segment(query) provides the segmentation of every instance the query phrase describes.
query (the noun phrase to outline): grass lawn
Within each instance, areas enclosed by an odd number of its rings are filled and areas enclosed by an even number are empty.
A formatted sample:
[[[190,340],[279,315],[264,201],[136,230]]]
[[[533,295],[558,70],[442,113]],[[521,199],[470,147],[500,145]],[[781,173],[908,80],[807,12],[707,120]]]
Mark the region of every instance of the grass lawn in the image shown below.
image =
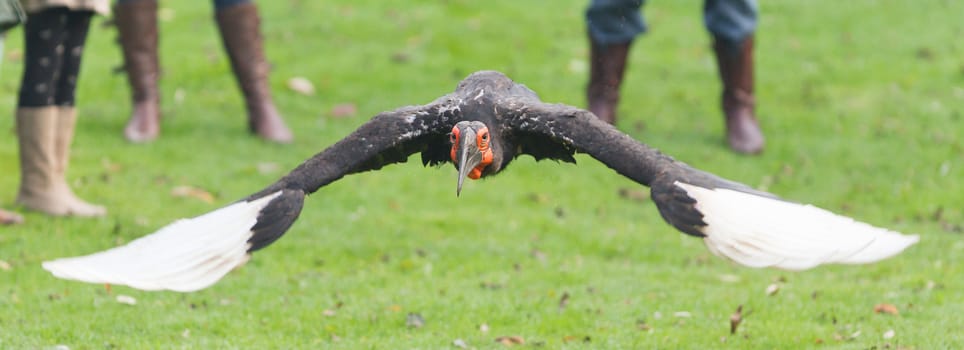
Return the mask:
[[[127,80],[113,71],[122,63],[113,28],[93,22],[78,97],[81,115],[68,176],[78,194],[109,209],[109,215],[99,219],[49,218],[14,207],[19,168],[12,116],[0,118],[0,205],[25,213],[27,224],[0,229],[0,349],[41,349],[64,345],[71,349],[244,348],[436,349],[441,348],[505,348],[495,338],[516,335],[526,342],[515,348],[767,348],[939,349],[964,347],[964,46],[964,3],[957,1],[762,1],[757,48],[758,111],[769,144],[761,157],[737,156],[723,146],[716,68],[696,1],[658,1],[647,8],[652,31],[634,45],[617,127],[635,137],[701,169],[898,231],[921,234],[921,242],[893,259],[869,266],[827,266],[804,272],[746,269],[711,255],[699,240],[680,234],[663,222],[643,188],[582,155],[577,166],[520,159],[504,175],[466,185],[458,199],[453,168],[422,168],[417,161],[343,179],[313,194],[289,234],[216,285],[197,293],[150,292],[57,280],[40,268],[40,261],[100,251],[145,235],[174,220],[207,212],[258,190],[381,111],[428,102],[451,91],[468,73],[483,69],[500,70],[539,93],[543,100],[583,106],[588,54],[582,19],[585,1],[420,1],[408,7],[385,1],[260,1],[276,100],[297,137],[293,146],[270,145],[247,135],[243,107],[206,1],[162,1],[163,128],[161,140],[145,145],[128,145],[120,135],[129,112]],[[13,112],[22,64],[22,31],[10,31],[0,75],[0,110]],[[286,87],[293,77],[306,77],[316,88],[315,96],[304,96]],[[213,200],[171,194],[182,185],[207,191]],[[744,322],[731,335],[729,317],[742,304]],[[892,305],[900,313],[874,312],[880,303]],[[335,112],[348,103],[358,110],[350,116]],[[134,297],[136,306],[118,302],[119,296]],[[420,328],[409,325],[416,314],[424,323]]]

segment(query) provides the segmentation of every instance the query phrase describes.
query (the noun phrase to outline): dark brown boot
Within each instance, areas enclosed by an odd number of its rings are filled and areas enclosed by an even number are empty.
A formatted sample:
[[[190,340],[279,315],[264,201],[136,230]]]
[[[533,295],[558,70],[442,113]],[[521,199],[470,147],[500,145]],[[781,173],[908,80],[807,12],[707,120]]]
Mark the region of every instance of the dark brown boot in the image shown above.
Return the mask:
[[[158,5],[156,0],[121,2],[116,6],[114,15],[124,56],[125,65],[132,94],[133,111],[124,131],[125,137],[132,142],[146,142],[156,139],[160,132],[160,117],[158,83],[159,74],[157,12]]]
[[[260,20],[256,6],[252,3],[245,3],[221,9],[216,12],[216,18],[223,42],[239,85],[245,97],[250,131],[267,140],[282,143],[290,143],[293,137],[274,105],[268,84],[268,75],[269,67],[263,51],[263,39],[260,32]]]
[[[616,118],[616,111],[619,100],[619,91],[626,64],[628,54],[631,43],[604,45],[598,43],[590,37],[590,78],[587,88],[588,109],[602,120],[614,125]]]
[[[757,154],[763,151],[764,145],[764,137],[755,116],[754,82],[753,73],[753,37],[750,36],[737,46],[727,45],[721,40],[715,40],[714,46],[721,79],[723,84],[722,101],[722,107],[726,120],[727,140],[730,147],[737,152],[747,154]]]

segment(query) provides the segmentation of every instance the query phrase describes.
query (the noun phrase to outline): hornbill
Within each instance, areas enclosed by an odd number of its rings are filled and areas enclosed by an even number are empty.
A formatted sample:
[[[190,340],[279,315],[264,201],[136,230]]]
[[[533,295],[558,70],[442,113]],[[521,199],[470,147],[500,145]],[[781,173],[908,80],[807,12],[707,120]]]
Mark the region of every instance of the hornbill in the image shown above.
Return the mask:
[[[783,200],[774,195],[695,169],[631,138],[585,110],[561,104],[544,104],[533,91],[496,71],[480,71],[461,81],[455,91],[425,105],[404,107],[379,114],[345,138],[305,161],[278,181],[233,204],[191,219],[179,220],[150,235],[135,240],[125,245],[90,255],[43,262],[43,267],[58,277],[86,282],[117,284],[145,290],[194,291],[208,287],[248,260],[251,254],[280,238],[300,215],[305,196],[349,174],[375,170],[394,163],[404,162],[413,153],[421,153],[423,165],[438,165],[451,161],[458,171],[457,195],[466,177],[476,179],[501,173],[514,158],[527,154],[536,158],[573,162],[576,151],[586,153],[627,178],[651,188],[651,197],[664,220],[683,233],[701,238],[711,252],[746,266],[802,270],[826,263],[862,264],[894,256],[919,240],[917,235],[905,235],[850,219],[819,208]]]

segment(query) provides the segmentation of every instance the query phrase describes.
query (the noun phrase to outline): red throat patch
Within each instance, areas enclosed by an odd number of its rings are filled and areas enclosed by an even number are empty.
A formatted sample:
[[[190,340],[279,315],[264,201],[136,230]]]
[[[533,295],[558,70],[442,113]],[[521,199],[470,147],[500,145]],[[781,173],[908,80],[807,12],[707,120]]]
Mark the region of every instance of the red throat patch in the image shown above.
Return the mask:
[[[483,169],[492,163],[493,159],[493,153],[490,147],[490,136],[487,128],[481,128],[476,135],[476,145],[482,154],[482,159],[480,163],[469,172],[466,176],[471,179],[475,180],[481,177]],[[452,143],[452,147],[450,153],[450,157],[453,163],[458,164],[457,155],[457,149],[461,139],[460,131],[458,127],[454,127],[450,135],[450,140]]]

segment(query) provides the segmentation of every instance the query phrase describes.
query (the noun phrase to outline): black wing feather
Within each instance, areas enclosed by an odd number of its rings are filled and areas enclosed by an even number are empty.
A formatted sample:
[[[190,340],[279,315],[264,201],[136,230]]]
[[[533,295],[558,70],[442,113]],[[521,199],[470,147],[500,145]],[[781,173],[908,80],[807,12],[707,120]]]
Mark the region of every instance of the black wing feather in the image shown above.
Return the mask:
[[[441,157],[435,149],[441,145],[443,150],[446,137],[458,118],[457,100],[447,95],[427,105],[407,107],[381,113],[360,127],[355,132],[307,160],[277,182],[245,199],[251,201],[282,190],[281,195],[272,200],[260,213],[249,242],[251,246],[250,251],[261,249],[281,237],[290,227],[297,218],[303,205],[304,197],[346,175],[379,169],[387,165],[404,162],[414,153],[422,152],[424,162],[428,153],[429,164],[438,164],[446,161],[448,157]]]
[[[748,187],[693,168],[636,140],[597,118],[590,112],[574,107],[558,104],[547,104],[527,98],[518,104],[519,108],[511,119],[513,127],[532,134],[541,134],[559,149],[574,149],[579,152],[586,153],[617,172],[640,184],[651,187],[651,196],[664,220],[682,232],[696,236],[704,236],[699,229],[707,224],[702,219],[702,214],[694,207],[695,201],[673,182],[678,180],[711,188],[726,188],[772,196],[764,192],[756,191]]]

